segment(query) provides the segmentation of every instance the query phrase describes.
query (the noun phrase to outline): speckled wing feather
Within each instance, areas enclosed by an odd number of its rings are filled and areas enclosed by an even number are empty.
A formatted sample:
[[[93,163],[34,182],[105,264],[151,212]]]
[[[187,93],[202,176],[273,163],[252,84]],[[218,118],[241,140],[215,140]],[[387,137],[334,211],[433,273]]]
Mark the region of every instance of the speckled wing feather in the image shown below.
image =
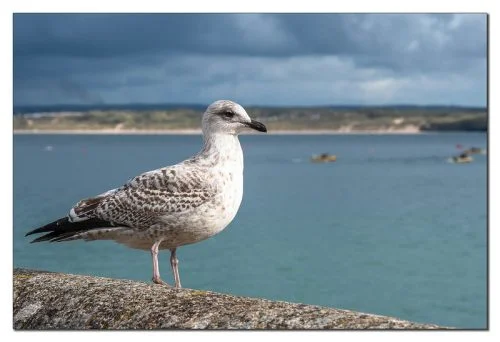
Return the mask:
[[[157,222],[162,215],[173,213],[178,213],[198,207],[215,196],[218,192],[217,184],[208,177],[204,168],[190,167],[176,165],[144,173],[132,179],[122,187],[104,193],[96,197],[83,200],[76,204],[71,210],[69,217],[70,221],[75,222],[96,218],[110,222],[115,226],[125,226],[140,229],[146,229]]]

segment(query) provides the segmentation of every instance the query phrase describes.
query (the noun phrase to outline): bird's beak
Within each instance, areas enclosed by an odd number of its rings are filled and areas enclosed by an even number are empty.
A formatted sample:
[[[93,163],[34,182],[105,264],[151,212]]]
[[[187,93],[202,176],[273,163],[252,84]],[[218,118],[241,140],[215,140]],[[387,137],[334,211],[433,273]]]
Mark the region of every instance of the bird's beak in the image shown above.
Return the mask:
[[[247,126],[258,131],[263,132],[267,132],[267,129],[265,125],[260,122],[256,121],[252,119],[250,123],[246,123]]]

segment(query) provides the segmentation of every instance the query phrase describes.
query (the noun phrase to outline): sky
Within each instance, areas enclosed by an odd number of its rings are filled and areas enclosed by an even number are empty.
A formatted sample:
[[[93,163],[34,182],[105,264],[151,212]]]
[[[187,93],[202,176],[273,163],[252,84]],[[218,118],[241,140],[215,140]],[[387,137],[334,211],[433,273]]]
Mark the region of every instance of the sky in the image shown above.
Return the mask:
[[[163,103],[207,104],[219,99],[230,99],[245,105],[291,106],[296,105],[386,105],[397,104],[487,106],[487,16],[483,14],[14,14],[13,79],[14,105]]]

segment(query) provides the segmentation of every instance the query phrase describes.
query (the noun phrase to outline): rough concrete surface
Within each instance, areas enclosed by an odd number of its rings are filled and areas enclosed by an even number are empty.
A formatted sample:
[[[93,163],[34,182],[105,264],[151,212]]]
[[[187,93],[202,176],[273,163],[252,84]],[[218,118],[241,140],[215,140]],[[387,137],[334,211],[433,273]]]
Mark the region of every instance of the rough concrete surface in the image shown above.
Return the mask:
[[[189,289],[175,289],[164,286],[133,281],[19,269],[14,269],[13,323],[14,329],[38,330],[43,329],[244,329],[423,329],[441,329],[437,325],[420,324],[388,317],[316,306],[233,296],[225,294]]]

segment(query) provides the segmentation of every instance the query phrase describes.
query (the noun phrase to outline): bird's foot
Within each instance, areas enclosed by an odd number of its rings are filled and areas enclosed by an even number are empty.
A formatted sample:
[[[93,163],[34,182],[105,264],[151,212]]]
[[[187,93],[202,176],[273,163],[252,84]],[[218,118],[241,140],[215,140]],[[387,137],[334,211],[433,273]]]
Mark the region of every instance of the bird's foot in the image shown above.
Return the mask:
[[[161,285],[166,285],[164,286],[172,287],[171,285],[164,281],[160,278],[159,277],[157,278],[153,277],[152,279],[153,283]]]

